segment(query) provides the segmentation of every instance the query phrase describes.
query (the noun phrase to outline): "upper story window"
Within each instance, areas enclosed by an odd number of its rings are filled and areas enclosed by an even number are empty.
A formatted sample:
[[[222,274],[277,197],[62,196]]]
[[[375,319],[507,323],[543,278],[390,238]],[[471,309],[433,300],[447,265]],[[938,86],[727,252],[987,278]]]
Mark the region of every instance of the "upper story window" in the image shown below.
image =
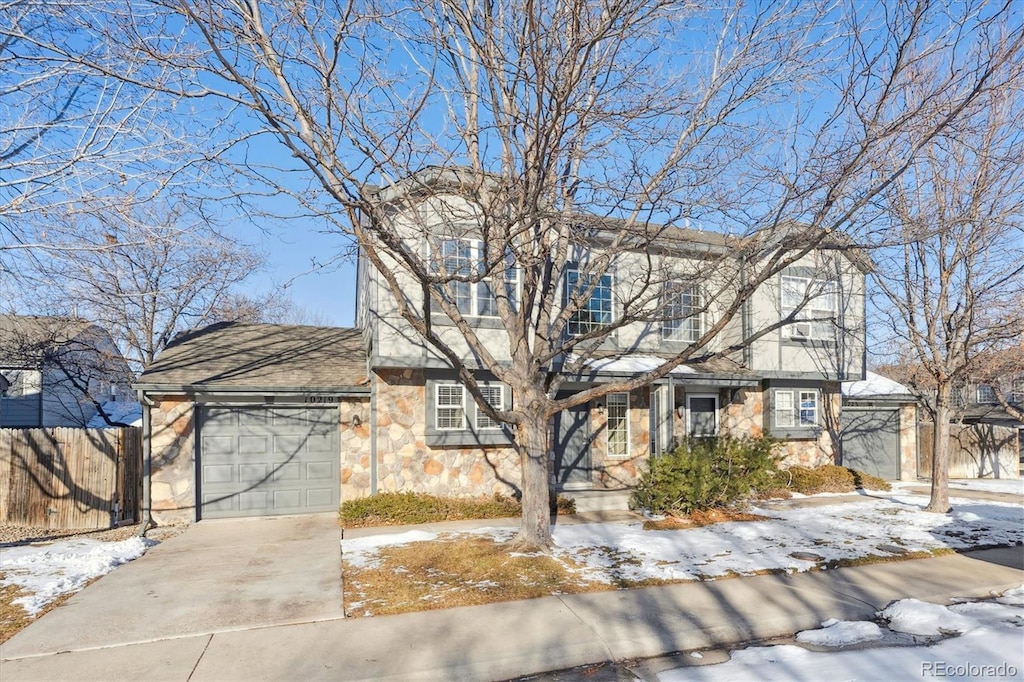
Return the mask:
[[[433,265],[434,272],[444,272],[451,276],[468,278],[486,272],[486,261],[483,241],[479,240],[452,238],[438,240],[434,242]],[[446,284],[451,293],[451,300],[463,316],[498,317],[498,309],[494,291],[492,278],[486,277],[475,282],[467,281],[450,281]],[[506,256],[505,267],[505,291],[513,310],[517,305],[519,282],[519,273],[513,256],[510,251]],[[439,290],[444,291],[443,285],[438,285]]]
[[[611,324],[613,320],[613,278],[609,272],[596,277],[570,269],[566,274],[565,299],[566,303],[578,292],[583,293],[590,291],[590,295],[569,318],[567,330],[569,335],[577,336],[586,334]]]
[[[664,295],[664,314],[666,319],[662,323],[662,337],[667,340],[678,341],[692,343],[697,341],[702,335],[704,331],[704,313],[705,303],[702,288],[694,284],[675,284],[666,288]]]
[[[0,397],[8,397],[8,392],[10,388],[10,383],[6,377],[0,374]]]
[[[1024,405],[1024,376],[1016,379],[1012,382],[1011,391],[1008,397],[1010,402],[1016,405]]]
[[[788,325],[791,336],[799,338],[830,339],[834,337],[834,321],[839,310],[838,299],[838,288],[835,281],[788,275],[782,275],[781,280],[781,312],[784,317],[800,309],[796,319],[807,320]]]
[[[791,428],[805,428],[818,426],[819,400],[818,390],[776,390],[774,394],[774,423],[776,427]]]
[[[996,403],[997,399],[994,387],[988,384],[979,384],[976,388],[976,403],[982,404],[991,403]]]

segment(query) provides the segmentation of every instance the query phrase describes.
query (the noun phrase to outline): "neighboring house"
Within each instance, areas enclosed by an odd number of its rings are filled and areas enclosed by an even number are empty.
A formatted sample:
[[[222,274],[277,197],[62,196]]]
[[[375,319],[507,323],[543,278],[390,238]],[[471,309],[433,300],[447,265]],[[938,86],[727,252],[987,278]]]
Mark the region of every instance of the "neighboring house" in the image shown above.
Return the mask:
[[[129,399],[131,375],[127,364],[106,331],[94,324],[80,319],[56,317],[0,315],[0,427],[83,427],[97,414],[98,406],[108,401]]]
[[[452,495],[482,495],[516,492],[521,478],[509,429],[480,412],[450,365],[403,320],[380,276],[363,253],[358,261],[356,329],[262,325],[216,325],[174,341],[140,378],[152,461],[152,505],[158,522],[190,521],[196,518],[326,510],[341,501],[384,491],[413,491]],[[767,333],[739,350],[710,361],[686,363],[649,387],[608,396],[558,414],[551,425],[551,482],[557,490],[622,490],[634,485],[645,462],[688,436],[773,436],[781,440],[786,463],[812,466],[837,461],[842,403],[841,382],[864,379],[864,261],[842,249],[811,253],[766,283],[706,351],[716,352],[750,337],[786,316],[810,288],[818,291],[809,305],[815,321],[798,322]],[[678,317],[655,324],[625,326],[614,333],[608,358],[592,361],[563,386],[570,392],[617,378],[636,376],[677,352],[713,323],[717,308],[699,286],[678,289]],[[715,233],[677,228],[666,232],[654,256],[658,267],[685,269],[704,254],[730,257],[731,238]],[[651,253],[626,253],[594,291],[587,307],[592,316],[570,322],[569,331],[616,315],[615,298],[634,272],[650,267]],[[504,347],[483,284],[467,283],[459,302],[494,352]],[[475,242],[463,239],[411,242],[408,247],[473,259]],[[516,400],[510,389],[480,367],[476,371],[487,399],[500,409]],[[459,333],[440,316],[432,323],[459,350]],[[410,279],[405,288],[413,303],[423,288]],[[333,480],[336,490],[328,498],[325,480]],[[441,200],[461,201],[456,189]],[[508,277],[512,291],[520,286],[516,275]],[[559,372],[566,357],[552,363]],[[463,344],[463,357],[473,357]]]
[[[994,433],[1005,429],[1016,434],[1016,449],[1018,461],[1018,471],[1024,472],[1024,422],[1005,408],[998,401],[995,387],[990,383],[973,380],[960,387],[956,388],[953,393],[954,404],[958,409],[959,421],[966,425],[973,425],[977,427],[989,427]],[[1001,388],[1006,402],[1020,410],[1024,410],[1024,373],[1019,375],[1005,377]],[[995,456],[996,451],[1013,447],[994,441],[1003,439],[981,439],[982,443],[991,442],[988,454]],[[1000,459],[1006,459],[1005,455]]]

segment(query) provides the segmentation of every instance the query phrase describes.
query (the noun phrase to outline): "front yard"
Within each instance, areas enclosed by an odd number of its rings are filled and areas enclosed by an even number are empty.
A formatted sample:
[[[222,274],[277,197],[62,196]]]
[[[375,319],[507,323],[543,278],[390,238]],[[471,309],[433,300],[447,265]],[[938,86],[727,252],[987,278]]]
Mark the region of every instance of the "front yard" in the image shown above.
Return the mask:
[[[1024,499],[1019,503],[960,498],[953,501],[954,510],[949,516],[925,513],[926,496],[900,490],[832,502],[827,496],[764,504],[748,510],[764,520],[733,521],[677,530],[645,530],[642,522],[577,524],[555,523],[553,549],[549,555],[523,555],[510,552],[502,545],[515,535],[515,527],[485,526],[445,534],[421,530],[349,538],[342,541],[347,616],[370,616],[557,594],[638,587],[679,582],[710,580],[772,572],[824,570],[845,565],[911,559],[980,547],[1024,544]]]

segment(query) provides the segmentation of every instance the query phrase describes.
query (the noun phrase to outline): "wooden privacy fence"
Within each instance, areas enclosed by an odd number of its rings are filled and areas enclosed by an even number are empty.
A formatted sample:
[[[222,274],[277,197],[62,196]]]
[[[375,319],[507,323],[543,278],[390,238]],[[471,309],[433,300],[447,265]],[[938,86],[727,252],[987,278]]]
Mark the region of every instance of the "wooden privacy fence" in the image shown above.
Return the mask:
[[[0,429],[0,523],[27,525],[56,529],[103,529],[139,519],[142,476],[142,430],[133,426],[113,429],[51,428],[29,429]]]
[[[1017,430],[1009,427],[981,423],[975,424],[950,424],[949,478],[1017,478],[1019,474],[1019,455]],[[918,472],[921,477],[930,477],[932,470],[932,446],[935,429],[932,423],[921,423],[919,435],[920,449]]]

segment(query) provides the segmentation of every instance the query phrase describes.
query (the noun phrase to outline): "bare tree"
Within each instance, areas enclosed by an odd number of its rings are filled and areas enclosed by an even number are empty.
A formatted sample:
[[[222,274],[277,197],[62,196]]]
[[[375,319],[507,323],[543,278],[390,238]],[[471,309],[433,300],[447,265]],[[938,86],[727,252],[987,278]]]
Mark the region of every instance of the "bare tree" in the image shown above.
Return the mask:
[[[522,2],[518,0],[415,2],[316,1],[280,4],[247,0],[160,0],[141,6],[106,30],[122,59],[176,72],[184,84],[156,83],[159,92],[200,104],[195,115],[236,121],[215,140],[238,177],[283,196],[346,231],[384,279],[406,323],[456,370],[485,414],[513,426],[523,477],[522,543],[540,547],[550,542],[547,433],[551,416],[575,405],[652,383],[685,361],[712,359],[704,349],[721,337],[719,354],[732,354],[753,338],[730,338],[726,331],[756,290],[787,266],[820,248],[847,248],[850,220],[903,173],[913,158],[983,93],[1002,88],[1005,68],[1020,56],[1022,38],[1009,4],[892,2],[841,8],[798,2],[708,5],[662,0]],[[664,291],[696,280],[707,285],[704,307],[714,320],[700,337],[632,380],[600,384],[564,397],[557,392],[569,376],[588,371],[618,331],[672,317]],[[489,287],[502,341],[484,340],[459,303],[465,286]],[[459,238],[470,235],[482,243],[470,268],[413,247],[425,236]],[[592,303],[608,272],[629,262],[637,281],[616,297],[614,319]],[[497,411],[485,400],[474,377],[483,368],[514,389],[515,406]],[[290,157],[277,163],[247,152],[263,139],[281,143]],[[679,248],[686,236],[686,271],[667,272],[657,253]],[[946,64],[946,76],[914,90],[918,73]],[[760,336],[802,314],[799,306],[784,319],[756,330]],[[692,222],[716,230],[716,237],[681,231]],[[108,76],[116,71],[83,55],[78,61]],[[882,173],[872,162],[882,156],[896,161]],[[430,165],[437,173],[413,174]]]
[[[1010,342],[1018,343],[1024,331],[1024,311],[1020,304],[1020,293],[1024,288],[1024,82],[1016,70],[1013,85],[986,94],[971,106],[966,116],[934,138],[907,172],[880,196],[878,219],[900,244],[878,251],[875,281],[880,300],[875,304],[895,342],[910,356],[904,360],[913,368],[906,378],[919,392],[934,423],[931,497],[927,510],[943,513],[949,510],[948,486],[949,426],[956,409],[952,396],[953,389],[964,386],[984,361]]]
[[[49,231],[47,249],[32,262],[36,310],[60,311],[68,315],[89,319],[107,330],[120,346],[135,373],[142,370],[179,332],[246,313],[258,315],[257,297],[249,298],[245,307],[238,306],[237,286],[265,266],[264,256],[251,247],[213,231],[207,224],[187,215],[181,205],[141,206],[130,204],[118,212],[97,214]]]
[[[1024,339],[1019,338],[1009,342],[1002,347],[993,349],[976,357],[972,371],[972,378],[991,387],[993,396],[998,404],[1014,419],[1024,422]],[[1018,305],[1024,310],[1024,298],[1020,298]]]

